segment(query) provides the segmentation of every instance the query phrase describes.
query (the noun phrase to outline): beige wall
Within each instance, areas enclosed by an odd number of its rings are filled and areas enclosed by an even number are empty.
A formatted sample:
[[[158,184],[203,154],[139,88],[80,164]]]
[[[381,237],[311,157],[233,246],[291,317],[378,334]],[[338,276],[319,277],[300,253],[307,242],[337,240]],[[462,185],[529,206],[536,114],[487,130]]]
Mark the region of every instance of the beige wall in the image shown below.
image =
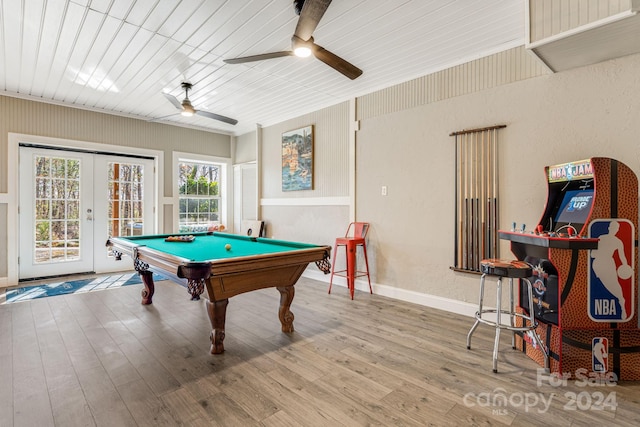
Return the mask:
[[[348,178],[349,103],[345,102],[328,108],[262,129],[263,143],[261,153],[261,164],[264,178],[262,196],[267,199],[280,198],[290,199],[347,196],[348,192]],[[281,141],[282,133],[302,127],[314,124],[314,190],[283,192],[281,176],[282,167],[281,160],[282,152]]]
[[[262,140],[260,166],[262,188],[261,215],[266,224],[268,237],[332,245],[336,236],[343,234],[349,222],[349,182],[350,162],[349,149],[350,133],[349,115],[350,103],[346,102],[331,107],[262,129]],[[282,192],[281,136],[283,132],[302,127],[314,124],[314,190]]]
[[[640,173],[639,122],[640,54],[557,74],[522,73],[508,81],[438,99],[422,97],[423,101],[406,103],[408,86],[424,88],[414,82],[383,90],[385,95],[371,94],[357,100],[361,119],[356,138],[356,181],[355,198],[357,219],[373,223],[368,246],[372,277],[379,293],[417,301],[438,301],[468,307],[477,299],[477,275],[452,272],[454,249],[454,140],[448,134],[459,130],[502,124],[508,125],[500,133],[500,228],[509,228],[513,220],[533,227],[540,218],[546,198],[544,166],[597,156],[613,157],[629,165],[636,173]],[[306,240],[319,243],[332,243],[348,223],[348,207],[308,206],[293,208],[286,206],[265,206],[262,218],[271,223],[276,237]],[[265,129],[263,152],[263,181],[271,197],[283,197],[276,191],[281,181],[277,164],[280,131],[291,128],[291,122]],[[438,85],[458,86],[462,75],[449,74],[452,80],[424,78],[436,90],[443,90]],[[316,123],[318,139],[327,131],[320,120],[301,119],[297,124]],[[364,114],[367,98],[387,104],[377,106],[373,114]],[[316,191],[322,191],[327,174],[318,169]],[[528,61],[523,50],[507,61]],[[501,243],[502,256],[511,257],[508,244]],[[388,196],[381,196],[381,185],[388,186]],[[335,166],[325,165],[333,173],[338,173]],[[489,78],[480,72],[478,79]],[[490,73],[501,71],[486,69]]]
[[[257,153],[256,149],[257,143],[257,139],[256,132],[249,132],[249,133],[238,136],[235,140],[234,164],[239,164],[251,162],[255,162],[257,159]]]
[[[439,71],[404,83],[362,96],[357,99],[357,119],[361,120],[383,115],[398,111],[403,111],[417,106],[436,102],[505,85],[517,81],[550,73],[534,56],[526,52],[523,46],[521,46]]]

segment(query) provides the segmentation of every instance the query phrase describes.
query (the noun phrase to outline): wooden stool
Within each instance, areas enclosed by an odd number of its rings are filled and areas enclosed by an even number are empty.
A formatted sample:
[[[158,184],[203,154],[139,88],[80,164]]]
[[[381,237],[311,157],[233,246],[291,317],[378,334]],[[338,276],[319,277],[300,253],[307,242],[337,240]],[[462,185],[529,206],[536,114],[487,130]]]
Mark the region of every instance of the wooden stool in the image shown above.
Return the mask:
[[[475,321],[467,336],[467,349],[471,349],[471,338],[479,323],[483,323],[495,328],[495,339],[493,353],[493,372],[497,374],[497,363],[500,333],[503,328],[513,332],[512,339],[512,348],[515,348],[515,333],[533,331],[533,336],[544,355],[545,369],[549,369],[548,353],[535,330],[538,325],[534,312],[534,307],[531,283],[528,278],[532,276],[532,267],[526,262],[514,260],[486,259],[481,261],[480,266],[482,274],[480,282],[479,308],[475,315]],[[513,278],[519,279],[525,283],[527,287],[529,306],[528,314],[515,312],[513,285]],[[486,309],[483,306],[485,276],[492,276],[497,277],[497,298],[496,309]],[[501,305],[502,301],[502,278],[509,278],[509,297],[510,305],[508,309],[503,309]],[[495,321],[484,318],[483,314],[496,313]],[[524,321],[522,326],[516,326],[514,321],[516,317],[521,317]],[[502,323],[501,314],[508,315],[510,319],[509,324]]]

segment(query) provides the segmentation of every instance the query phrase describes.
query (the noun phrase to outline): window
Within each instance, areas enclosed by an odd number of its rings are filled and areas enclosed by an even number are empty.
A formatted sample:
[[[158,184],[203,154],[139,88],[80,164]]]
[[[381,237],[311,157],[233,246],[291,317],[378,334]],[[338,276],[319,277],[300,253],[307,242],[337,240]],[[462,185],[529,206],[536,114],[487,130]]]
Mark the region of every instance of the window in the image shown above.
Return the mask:
[[[209,162],[181,159],[178,163],[178,206],[179,232],[206,231],[221,224],[223,220],[222,179],[225,168],[224,165]]]
[[[39,156],[34,158],[35,182],[34,194],[35,206],[35,213],[34,234],[35,238],[34,263],[46,263],[72,261],[79,259],[80,255],[80,216],[79,212],[80,186],[80,160],[71,158]]]
[[[492,127],[455,132],[450,135],[455,137],[456,147],[456,185],[455,242],[454,270],[479,272],[481,259],[494,258],[499,257],[498,230],[498,178],[499,174],[498,161],[498,130],[507,126],[501,125]]]

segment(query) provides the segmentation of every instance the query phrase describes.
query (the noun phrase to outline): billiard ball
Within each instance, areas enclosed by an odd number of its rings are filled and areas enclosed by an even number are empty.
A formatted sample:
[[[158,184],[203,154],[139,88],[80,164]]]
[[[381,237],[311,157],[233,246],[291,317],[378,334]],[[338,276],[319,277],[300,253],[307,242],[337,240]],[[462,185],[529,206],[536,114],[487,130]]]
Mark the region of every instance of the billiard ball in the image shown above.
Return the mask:
[[[231,245],[230,244],[226,244],[225,247],[225,248],[228,252],[231,248]]]

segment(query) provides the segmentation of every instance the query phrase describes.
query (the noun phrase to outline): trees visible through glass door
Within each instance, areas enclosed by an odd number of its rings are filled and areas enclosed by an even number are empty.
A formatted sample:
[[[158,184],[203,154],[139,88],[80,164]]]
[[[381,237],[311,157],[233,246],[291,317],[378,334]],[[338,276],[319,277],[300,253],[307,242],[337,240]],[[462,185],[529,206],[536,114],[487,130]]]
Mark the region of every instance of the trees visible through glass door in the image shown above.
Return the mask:
[[[108,167],[108,227],[109,237],[140,235],[144,233],[144,168],[142,164],[109,162]]]
[[[78,260],[80,256],[80,171],[81,165],[80,160],[46,156],[35,156],[34,161],[34,194],[35,210],[34,233],[35,240],[33,261],[37,264]]]

